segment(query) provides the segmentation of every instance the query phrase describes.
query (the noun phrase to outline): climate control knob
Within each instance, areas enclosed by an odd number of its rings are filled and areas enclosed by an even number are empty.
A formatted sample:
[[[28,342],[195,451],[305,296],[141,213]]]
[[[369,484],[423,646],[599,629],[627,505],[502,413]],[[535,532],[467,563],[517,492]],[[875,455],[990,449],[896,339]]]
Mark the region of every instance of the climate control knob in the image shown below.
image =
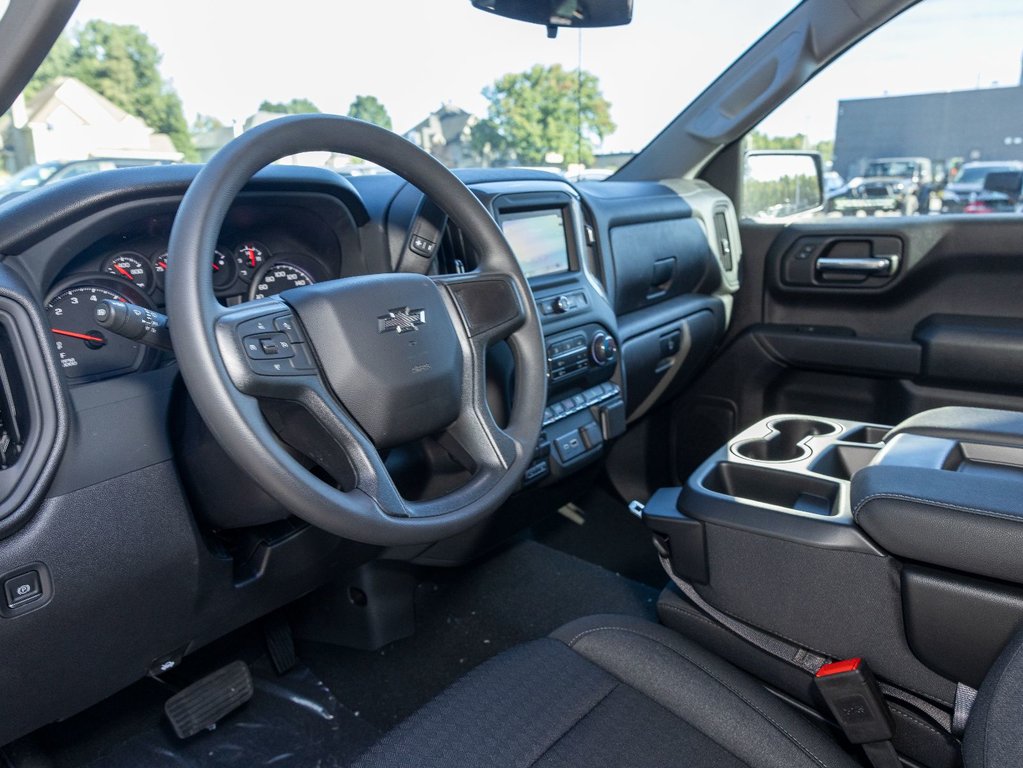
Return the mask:
[[[598,332],[592,339],[590,350],[593,361],[598,365],[605,365],[614,361],[618,351],[617,344],[613,337],[606,333],[602,332]]]
[[[573,306],[571,300],[568,296],[562,295],[554,299],[551,306],[555,314],[563,314],[571,310]]]

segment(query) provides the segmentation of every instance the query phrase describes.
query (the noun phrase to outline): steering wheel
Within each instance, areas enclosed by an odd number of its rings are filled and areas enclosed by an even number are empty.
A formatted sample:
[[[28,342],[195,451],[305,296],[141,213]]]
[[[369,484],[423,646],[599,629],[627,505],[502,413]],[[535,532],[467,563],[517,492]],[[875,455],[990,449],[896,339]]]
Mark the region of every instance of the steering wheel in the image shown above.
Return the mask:
[[[287,510],[311,524],[348,539],[384,546],[431,543],[456,534],[482,521],[511,494],[531,460],[538,437],[546,396],[545,352],[537,313],[524,275],[499,227],[477,198],[443,165],[405,139],[369,123],[339,116],[303,115],[278,119],[245,133],[226,146],[198,173],[184,197],[172,226],[166,282],[166,302],[174,348],[184,382],[202,418],[230,458]],[[281,157],[308,151],[328,151],[364,157],[405,178],[442,208],[475,248],[480,266],[471,273],[447,276],[383,274],[346,278],[288,290],[276,297],[227,308],[215,298],[209,261],[229,206],[255,172]],[[430,435],[470,472],[462,486],[430,500],[404,499],[387,471],[380,451]],[[506,427],[498,426],[486,400],[485,353],[497,341],[506,339],[515,357],[514,395]],[[305,456],[330,476],[312,471]]]

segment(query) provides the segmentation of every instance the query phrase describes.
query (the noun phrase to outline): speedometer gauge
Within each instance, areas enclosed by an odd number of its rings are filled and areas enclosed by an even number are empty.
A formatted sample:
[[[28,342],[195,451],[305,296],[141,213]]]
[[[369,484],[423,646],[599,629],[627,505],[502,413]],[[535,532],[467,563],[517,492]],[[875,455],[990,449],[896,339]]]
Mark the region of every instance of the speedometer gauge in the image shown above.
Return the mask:
[[[115,279],[98,276],[94,279],[84,278],[59,286],[46,304],[51,333],[64,374],[72,381],[86,381],[128,372],[140,366],[149,350],[144,345],[101,329],[95,321],[95,309],[104,299],[149,306],[140,292],[133,290],[127,285],[121,286]]]
[[[276,262],[268,265],[256,277],[250,290],[250,299],[255,300],[265,298],[279,294],[289,289],[310,285],[317,281],[304,269],[286,262]]]

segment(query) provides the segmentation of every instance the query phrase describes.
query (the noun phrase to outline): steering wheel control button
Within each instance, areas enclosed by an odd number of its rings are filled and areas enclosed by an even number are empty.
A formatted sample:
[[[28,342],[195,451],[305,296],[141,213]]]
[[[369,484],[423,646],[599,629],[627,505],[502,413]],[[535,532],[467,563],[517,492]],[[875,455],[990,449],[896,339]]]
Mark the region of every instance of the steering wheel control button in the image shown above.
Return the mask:
[[[286,359],[262,359],[260,360],[250,360],[249,365],[252,371],[257,374],[265,376],[293,376],[305,373],[295,369],[290,360]]]
[[[292,315],[285,315],[274,318],[273,323],[274,328],[278,331],[286,334],[289,340],[294,343],[300,343],[305,340],[299,331]]]
[[[241,337],[271,333],[275,331],[274,323],[272,317],[268,316],[262,316],[240,323],[237,327],[237,333]]]
[[[249,336],[244,339],[245,354],[252,360],[281,359],[290,358],[294,356],[292,345],[286,334],[278,332]]]
[[[41,579],[38,571],[31,570],[9,579],[4,583],[4,593],[8,608],[17,608],[41,597],[43,593]]]

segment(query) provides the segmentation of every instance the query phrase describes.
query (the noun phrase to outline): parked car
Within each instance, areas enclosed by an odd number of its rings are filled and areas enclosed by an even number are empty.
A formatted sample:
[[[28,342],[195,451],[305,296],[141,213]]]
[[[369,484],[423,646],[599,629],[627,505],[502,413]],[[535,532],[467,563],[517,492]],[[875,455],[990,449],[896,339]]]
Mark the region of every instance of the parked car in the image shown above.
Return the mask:
[[[978,161],[964,164],[957,174],[955,180],[948,183],[942,196],[941,213],[981,213],[994,212],[1001,209],[1013,210],[1015,201],[1010,199],[1010,195],[985,189],[985,183],[991,173],[1014,172],[1023,172],[1023,162],[1015,161]]]
[[[921,157],[897,157],[871,160],[862,176],[854,178],[843,188],[836,191],[829,199],[826,208],[827,212],[837,212],[843,215],[874,215],[880,213],[911,215],[921,211],[927,214],[934,179],[931,160]]]
[[[169,164],[174,161],[163,159],[120,157],[112,158],[106,157],[64,161],[53,161],[27,166],[11,176],[7,183],[0,187],[0,203],[31,191],[42,186],[89,173],[131,167]]]

